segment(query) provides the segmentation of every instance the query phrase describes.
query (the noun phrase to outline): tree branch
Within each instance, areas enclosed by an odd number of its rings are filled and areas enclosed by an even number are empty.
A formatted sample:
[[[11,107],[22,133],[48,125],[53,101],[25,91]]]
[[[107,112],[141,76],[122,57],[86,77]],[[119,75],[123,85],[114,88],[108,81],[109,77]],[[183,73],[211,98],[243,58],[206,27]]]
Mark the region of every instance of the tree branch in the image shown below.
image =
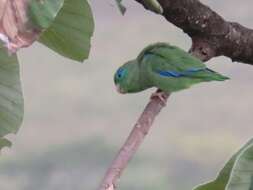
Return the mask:
[[[99,189],[100,190],[112,190],[116,189],[117,181],[120,177],[123,171],[126,167],[131,159],[134,155],[143,141],[145,137],[148,133],[156,116],[158,115],[161,110],[165,105],[165,103],[160,99],[156,97],[150,99],[150,101],[144,110],[131,132],[125,143],[120,150],[118,154],[107,171]],[[164,93],[163,97],[166,102],[169,96],[169,95]]]
[[[157,0],[160,4],[163,9],[163,15],[167,20],[180,28],[192,38],[192,45],[191,52],[195,55],[203,60],[207,61],[213,57],[223,55],[228,57],[235,61],[243,62],[249,64],[253,64],[253,30],[247,28],[237,23],[225,21],[220,15],[213,11],[207,6],[203,4],[197,0]],[[144,0],[135,0],[148,9],[145,5]]]

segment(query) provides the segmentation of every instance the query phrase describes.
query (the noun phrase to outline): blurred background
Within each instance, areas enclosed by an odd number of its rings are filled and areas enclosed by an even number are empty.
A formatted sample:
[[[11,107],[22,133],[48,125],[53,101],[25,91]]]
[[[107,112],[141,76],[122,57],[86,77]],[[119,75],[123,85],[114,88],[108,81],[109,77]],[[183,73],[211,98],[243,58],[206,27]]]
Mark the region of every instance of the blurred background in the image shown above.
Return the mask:
[[[25,117],[24,122],[18,134],[9,136],[13,143],[13,147],[2,152],[0,163],[0,190],[96,190],[107,168],[128,135],[138,117],[143,110],[148,101],[153,89],[141,93],[129,95],[121,95],[116,92],[113,82],[113,75],[116,69],[127,60],[135,58],[142,48],[151,43],[159,41],[167,41],[188,51],[191,44],[190,39],[182,31],[166,21],[162,17],[145,10],[133,0],[124,2],[127,8],[126,16],[121,16],[113,0],[92,0],[91,3],[96,23],[95,33],[92,42],[90,58],[82,64],[66,59],[37,43],[31,47],[20,52],[19,57],[22,69],[22,78],[25,100]],[[223,57],[219,57],[207,62],[209,67],[231,78],[228,82],[215,82],[197,85],[188,90],[173,94],[169,100],[168,105],[157,118],[151,131],[138,153],[122,176],[120,183],[120,190],[138,190],[165,189],[188,190],[201,183],[214,178],[230,156],[240,148],[252,135],[253,90],[251,82],[253,78],[253,67],[245,64],[232,63],[230,59]],[[201,0],[229,20],[239,22],[245,26],[253,28],[252,0],[244,0],[242,4],[236,0],[223,1]]]

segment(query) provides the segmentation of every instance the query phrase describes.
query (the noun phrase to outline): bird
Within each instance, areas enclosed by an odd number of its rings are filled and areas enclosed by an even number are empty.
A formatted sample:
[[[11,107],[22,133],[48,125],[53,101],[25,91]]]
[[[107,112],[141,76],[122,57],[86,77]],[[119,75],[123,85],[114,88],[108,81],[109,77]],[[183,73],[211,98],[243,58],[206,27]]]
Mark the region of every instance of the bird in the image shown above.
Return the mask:
[[[159,42],[149,45],[140,52],[136,59],[131,60],[127,62],[117,69],[114,75],[114,82],[116,86],[118,92],[123,94],[128,93],[135,93],[143,91],[149,88],[156,87],[159,89],[159,94],[154,94],[151,96],[157,96],[161,99],[161,93],[168,93],[168,94],[180,91],[188,88],[195,84],[212,81],[224,81],[230,78],[225,76],[224,76],[206,67],[206,66],[202,61],[180,48],[169,44],[164,42]]]

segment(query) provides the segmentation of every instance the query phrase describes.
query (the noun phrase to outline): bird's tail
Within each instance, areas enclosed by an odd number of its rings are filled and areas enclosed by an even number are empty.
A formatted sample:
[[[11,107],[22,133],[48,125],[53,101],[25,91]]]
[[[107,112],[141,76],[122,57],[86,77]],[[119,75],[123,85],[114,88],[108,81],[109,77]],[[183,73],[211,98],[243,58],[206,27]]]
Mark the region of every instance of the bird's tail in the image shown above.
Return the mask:
[[[209,81],[215,80],[216,81],[222,81],[230,79],[229,77],[222,75],[208,68],[206,70],[206,75],[207,73],[206,79]]]

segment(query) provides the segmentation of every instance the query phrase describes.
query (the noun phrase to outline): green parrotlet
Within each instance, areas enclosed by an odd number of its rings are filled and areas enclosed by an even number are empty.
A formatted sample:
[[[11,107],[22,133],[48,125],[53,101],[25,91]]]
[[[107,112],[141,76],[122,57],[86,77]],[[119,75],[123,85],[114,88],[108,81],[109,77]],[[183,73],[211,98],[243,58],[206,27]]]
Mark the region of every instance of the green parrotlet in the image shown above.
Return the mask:
[[[137,58],[126,63],[117,70],[114,76],[114,81],[118,91],[121,93],[134,93],[139,92],[152,87],[156,87],[166,93],[170,93],[186,89],[195,84],[203,82],[216,81],[223,81],[229,79],[229,78],[218,73],[206,67],[204,63],[200,60],[194,57],[185,51],[175,46],[173,46],[167,43],[157,43],[150,45],[141,51]]]

